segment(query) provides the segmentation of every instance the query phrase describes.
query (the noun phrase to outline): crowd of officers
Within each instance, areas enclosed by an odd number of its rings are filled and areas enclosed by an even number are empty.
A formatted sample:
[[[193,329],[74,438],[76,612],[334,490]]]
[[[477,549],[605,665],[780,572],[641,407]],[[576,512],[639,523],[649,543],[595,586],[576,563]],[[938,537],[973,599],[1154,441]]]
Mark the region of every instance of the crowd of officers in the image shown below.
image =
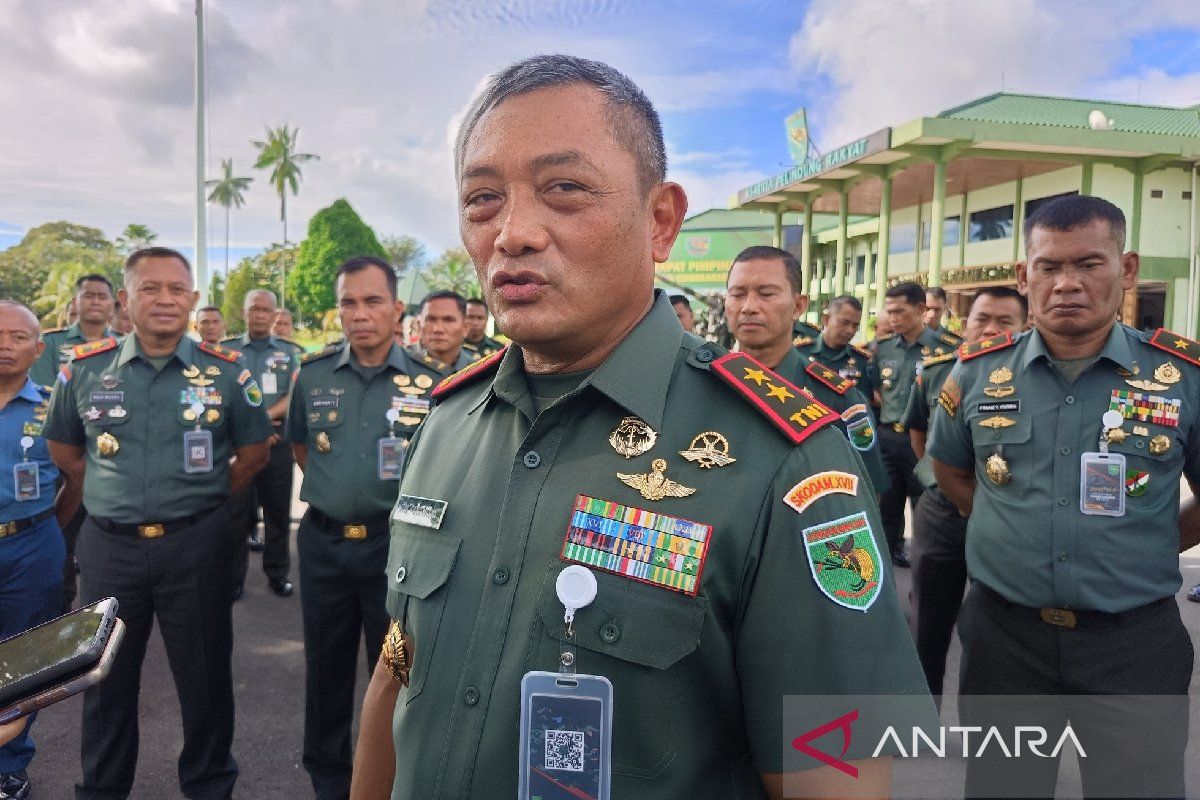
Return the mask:
[[[129,256],[119,292],[100,275],[79,279],[71,327],[39,335],[37,318],[17,303],[0,301],[0,477],[0,564],[20,564],[20,583],[0,584],[0,637],[50,618],[73,601],[76,563],[81,605],[114,595],[128,631],[109,678],[85,693],[79,800],[127,798],[135,779],[140,671],[153,621],[160,625],[183,716],[179,783],[187,798],[228,799],[235,783],[231,606],[242,594],[250,549],[260,549],[269,589],[282,598],[293,594],[288,542],[293,464],[303,473],[297,548],[306,673],[303,764],[320,799],[359,797],[511,797],[521,673],[556,667],[566,644],[615,686],[614,797],[780,797],[786,780],[797,780],[780,748],[782,695],[851,693],[940,694],[955,621],[964,646],[959,689],[966,694],[1187,694],[1193,650],[1172,598],[1180,583],[1177,553],[1200,540],[1196,508],[1179,513],[1179,477],[1200,486],[1200,344],[1164,330],[1145,334],[1116,322],[1121,293],[1136,283],[1137,254],[1124,252],[1124,216],[1106,200],[1075,196],[1046,204],[1028,220],[1017,286],[978,289],[959,335],[944,327],[945,292],[905,282],[889,288],[873,342],[853,345],[864,311],[854,296],[835,297],[822,311],[820,329],[797,322],[808,310],[797,259],[781,248],[751,246],[731,263],[724,306],[735,353],[690,334],[691,308],[652,290],[652,261],[665,259],[687,207],[682,191],[626,137],[663,145],[653,109],[628,78],[597,62],[546,55],[495,75],[466,118],[456,153],[466,206],[462,232],[500,326],[520,347],[487,338],[488,306],[440,291],[421,302],[419,342],[406,342],[394,270],[379,258],[351,258],[336,271],[342,340],[305,354],[269,290],[245,296],[245,334],[227,338],[218,308],[196,311],[198,341],[186,335],[197,297],[186,257],[152,246]],[[561,514],[649,514],[689,531],[711,525],[703,572],[639,578],[597,559],[598,601],[563,618],[553,579],[592,534],[560,529]],[[1122,780],[1139,781],[1149,769],[1182,794],[1182,747],[1170,736],[1121,759]],[[0,750],[0,799],[25,800],[33,748],[27,731]],[[350,749],[355,675],[363,641],[369,684],[357,754]],[[913,565],[914,653],[889,571]],[[871,791],[887,792],[887,767],[858,744],[849,751]],[[521,203],[547,165],[568,175],[542,205]],[[968,793],[994,792],[998,775],[970,765]],[[1022,773],[1031,797],[1054,792],[1046,771]],[[1085,783],[1112,779],[1113,759],[1085,763]],[[808,542],[849,529],[850,542],[813,555]],[[904,510],[913,503],[914,554],[904,548]],[[559,273],[541,256],[552,248],[574,267]],[[1186,733],[1186,702],[1164,725]],[[612,101],[632,115],[610,125]],[[1135,746],[1092,730],[1113,748]],[[118,301],[132,328],[113,322]]]

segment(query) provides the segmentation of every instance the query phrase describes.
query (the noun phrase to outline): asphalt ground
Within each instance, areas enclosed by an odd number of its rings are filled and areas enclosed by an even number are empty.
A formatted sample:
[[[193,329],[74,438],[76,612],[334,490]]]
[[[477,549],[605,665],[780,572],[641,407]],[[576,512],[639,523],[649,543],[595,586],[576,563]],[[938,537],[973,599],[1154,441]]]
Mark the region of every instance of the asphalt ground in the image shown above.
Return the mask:
[[[268,590],[258,554],[252,554],[244,598],[234,606],[234,675],[237,717],[234,753],[241,770],[234,796],[242,800],[292,800],[314,796],[301,762],[304,698],[303,644],[299,597],[278,598]],[[172,800],[180,797],[175,763],[182,744],[179,708],[160,636],[156,632],[151,638],[142,673],[140,708],[140,750],[135,788],[131,796],[134,800]],[[75,697],[42,712],[34,729],[38,752],[29,770],[36,800],[70,800],[79,775],[81,698]],[[1185,623],[1194,641],[1200,643],[1200,604],[1186,601],[1186,590],[1200,581],[1200,546],[1182,555],[1183,586],[1177,597]],[[946,687],[956,686],[959,648],[956,637],[949,658]],[[897,568],[895,585],[902,598],[908,598],[911,571]],[[1192,763],[1189,776],[1190,795],[1200,797],[1200,765]],[[356,677],[356,715],[367,680],[364,665]],[[1200,695],[1200,673],[1194,673],[1191,685],[1193,720]],[[295,500],[292,515],[298,520],[305,506]],[[293,524],[292,580],[297,581]],[[1200,737],[1193,724],[1193,741]]]

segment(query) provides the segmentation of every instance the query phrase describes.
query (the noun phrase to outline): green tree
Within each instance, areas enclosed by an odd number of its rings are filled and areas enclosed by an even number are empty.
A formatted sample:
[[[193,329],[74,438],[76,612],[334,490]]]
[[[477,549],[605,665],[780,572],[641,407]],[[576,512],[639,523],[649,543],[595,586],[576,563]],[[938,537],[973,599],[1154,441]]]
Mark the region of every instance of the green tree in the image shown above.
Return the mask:
[[[223,174],[221,178],[206,181],[206,187],[213,189],[208,196],[208,201],[221,206],[225,209],[225,274],[229,273],[229,258],[230,214],[231,208],[241,208],[245,202],[243,193],[253,181],[253,177],[234,177],[232,159],[223,159],[222,164]],[[210,284],[210,296],[213,291]]]
[[[427,254],[424,246],[414,237],[407,235],[387,236],[381,239],[381,244],[387,254],[387,259],[395,269],[398,276],[402,276],[411,268],[419,268],[427,259]]]
[[[271,169],[269,181],[281,200],[281,218],[283,229],[283,243],[286,248],[288,243],[287,224],[287,191],[289,187],[293,196],[298,195],[299,186],[302,176],[301,164],[319,160],[319,155],[296,152],[299,128],[293,130],[286,124],[281,127],[266,129],[266,139],[252,142],[259,151],[258,157],[254,166],[259,169]],[[286,291],[286,266],[280,292]]]
[[[339,199],[330,206],[317,212],[309,222],[307,238],[300,245],[293,270],[287,281],[290,296],[304,316],[314,319],[335,306],[335,276],[337,268],[346,259],[357,256],[373,256],[386,260],[387,254],[371,228],[366,225],[345,199]]]
[[[448,248],[435,260],[426,267],[423,272],[431,290],[452,290],[468,298],[480,296],[480,289],[473,264],[467,252],[461,248]]]
[[[93,272],[106,275],[118,285],[122,264],[121,255],[99,229],[64,221],[42,224],[29,230],[17,245],[0,253],[0,297],[13,299],[34,307],[46,323],[57,323],[62,316],[73,293],[73,281],[79,275]]]
[[[127,255],[139,249],[151,246],[154,241],[158,238],[158,234],[145,225],[137,223],[129,223],[116,241],[116,248],[123,254]]]
[[[222,290],[221,307],[230,334],[244,333],[245,325],[243,307],[245,296],[249,291],[260,288],[275,292],[281,280],[284,265],[296,259],[296,246],[284,247],[277,243],[255,256],[243,258],[239,263],[226,277]]]

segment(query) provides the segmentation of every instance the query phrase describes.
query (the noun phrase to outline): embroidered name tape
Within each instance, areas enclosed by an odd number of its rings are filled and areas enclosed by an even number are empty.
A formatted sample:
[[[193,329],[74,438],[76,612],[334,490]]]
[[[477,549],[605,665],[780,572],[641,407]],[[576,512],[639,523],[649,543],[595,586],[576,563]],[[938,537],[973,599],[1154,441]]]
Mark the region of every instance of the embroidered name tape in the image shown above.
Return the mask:
[[[583,495],[578,495],[561,553],[562,559],[693,596],[697,594],[712,531],[712,526]]]
[[[392,519],[398,521],[433,529],[440,529],[447,506],[447,501],[401,494],[393,508]]]
[[[784,502],[798,512],[803,512],[818,499],[833,494],[857,495],[859,477],[851,473],[839,471],[826,471],[812,475],[798,483],[785,495]]]
[[[983,414],[1008,413],[1015,413],[1020,411],[1021,404],[1021,400],[1012,400],[1008,401],[986,402],[978,402],[977,412]]]

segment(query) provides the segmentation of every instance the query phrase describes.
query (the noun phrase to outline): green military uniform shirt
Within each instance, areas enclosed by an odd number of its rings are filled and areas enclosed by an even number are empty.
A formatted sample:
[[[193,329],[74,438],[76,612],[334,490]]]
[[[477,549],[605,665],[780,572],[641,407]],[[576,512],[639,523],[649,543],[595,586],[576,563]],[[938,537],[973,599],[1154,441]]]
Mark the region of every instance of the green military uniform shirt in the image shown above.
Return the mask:
[[[42,332],[42,340],[45,345],[44,350],[31,367],[30,376],[39,385],[52,385],[61,366],[69,362],[75,346],[84,344],[88,341],[79,324],[76,323],[68,327]],[[101,338],[108,338],[117,336],[107,326]]]
[[[403,348],[405,354],[411,361],[437,373],[442,377],[447,377],[473,361],[469,354],[465,355],[460,349],[460,358],[453,364],[447,364],[428,353],[420,344],[414,344]]]
[[[824,368],[824,381],[812,373],[822,374],[822,365],[818,362],[807,362],[794,347],[789,349],[783,360],[773,370],[808,392],[816,399],[834,410],[842,417],[837,424],[846,434],[850,443],[863,461],[865,472],[877,494],[885,491],[891,484],[877,444],[876,424],[866,398],[845,379],[840,378],[829,368]]]
[[[797,319],[793,321],[793,345],[798,347],[809,345],[820,335],[820,329],[805,321]]]
[[[1181,584],[1178,554],[1179,479],[1182,472],[1194,486],[1200,485],[1200,372],[1200,345],[1166,331],[1150,335],[1116,323],[1097,359],[1072,382],[1053,364],[1038,330],[1023,333],[1009,346],[1008,337],[967,346],[981,353],[965,356],[945,380],[928,450],[940,463],[976,472],[976,487],[965,553],[970,574],[1012,601],[1029,606],[1121,612],[1176,593]],[[1119,412],[1124,421],[1108,447],[1126,458],[1126,472],[1113,477],[1115,491],[1126,493],[1123,517],[1086,515],[1081,512],[1081,453],[1099,451],[1103,414],[1111,409]],[[989,478],[999,466],[991,457],[1002,459],[1011,478],[1004,486]]]
[[[472,360],[477,360],[486,358],[503,349],[504,343],[490,337],[485,336],[478,342],[473,343],[464,340],[462,348],[470,354]]]
[[[394,722],[397,768],[393,798],[506,798],[517,794],[520,679],[529,670],[557,670],[564,637],[564,610],[555,593],[555,579],[570,560],[587,563],[599,583],[596,599],[573,617],[578,673],[605,675],[614,686],[613,798],[764,798],[759,771],[780,772],[786,741],[828,719],[797,720],[798,730],[783,729],[783,695],[855,692],[923,695],[927,692],[891,581],[874,496],[859,480],[859,462],[836,427],[810,422],[834,414],[808,398],[798,398],[740,353],[724,357],[720,349],[683,330],[662,293],[651,310],[610,356],[575,388],[537,414],[518,346],[443,385],[438,404],[413,442],[391,524],[387,607],[414,643],[410,683],[398,693]],[[822,541],[806,547],[806,528],[815,540],[830,523],[843,533],[854,528],[861,575]],[[856,737],[849,757],[870,756],[870,745]],[[847,581],[840,589],[821,590],[822,581]],[[588,543],[629,555],[601,554]],[[657,490],[674,495],[651,501]]]
[[[796,347],[807,361],[817,361],[837,372],[841,377],[853,381],[857,389],[867,400],[869,405],[873,403],[874,386],[868,374],[867,367],[872,354],[865,348],[850,344],[838,349],[833,349],[826,344],[822,335],[818,334],[807,343]]]
[[[168,521],[210,510],[230,495],[228,463],[236,448],[268,440],[271,432],[258,386],[237,354],[222,348],[199,344],[183,336],[160,370],[143,354],[135,334],[120,340],[100,340],[77,348],[71,363],[62,370],[53,392],[44,433],[47,439],[87,448],[82,502],[90,514],[128,524]],[[198,429],[212,432],[211,472],[185,472],[184,433]],[[104,454],[106,444],[116,441],[116,453]],[[204,407],[198,417],[191,408],[197,403]]]
[[[259,384],[264,398],[264,408],[269,409],[290,391],[292,381],[299,367],[304,350],[301,346],[288,340],[272,335],[259,339],[253,339],[248,333],[241,336],[231,337],[222,341],[222,345],[241,354],[252,374]]]
[[[880,423],[895,427],[900,426],[906,408],[918,365],[925,356],[944,354],[952,349],[936,340],[929,329],[923,327],[917,339],[910,343],[904,337],[897,334],[891,334],[879,340],[874,354],[868,367],[871,382],[879,388],[881,399]]]
[[[431,408],[430,392],[442,377],[441,372],[411,360],[400,346],[393,343],[384,366],[362,368],[353,357],[351,345],[341,342],[304,357],[294,384],[287,417],[287,435],[290,442],[307,445],[307,459],[300,497],[333,519],[349,523],[361,523],[386,515],[396,499],[397,482],[379,478],[379,440],[392,436],[407,440],[421,423]],[[393,409],[398,412],[396,423],[390,425],[386,414]]]
[[[943,325],[940,324],[931,329],[934,336],[941,346],[952,348],[956,348],[964,342],[963,337]]]
[[[929,428],[929,420],[936,405],[943,383],[957,361],[957,351],[937,356],[931,356],[922,361],[917,372],[906,409],[900,421],[906,428],[927,432]],[[936,486],[931,459],[928,453],[917,462],[914,472],[920,482],[927,488]]]

